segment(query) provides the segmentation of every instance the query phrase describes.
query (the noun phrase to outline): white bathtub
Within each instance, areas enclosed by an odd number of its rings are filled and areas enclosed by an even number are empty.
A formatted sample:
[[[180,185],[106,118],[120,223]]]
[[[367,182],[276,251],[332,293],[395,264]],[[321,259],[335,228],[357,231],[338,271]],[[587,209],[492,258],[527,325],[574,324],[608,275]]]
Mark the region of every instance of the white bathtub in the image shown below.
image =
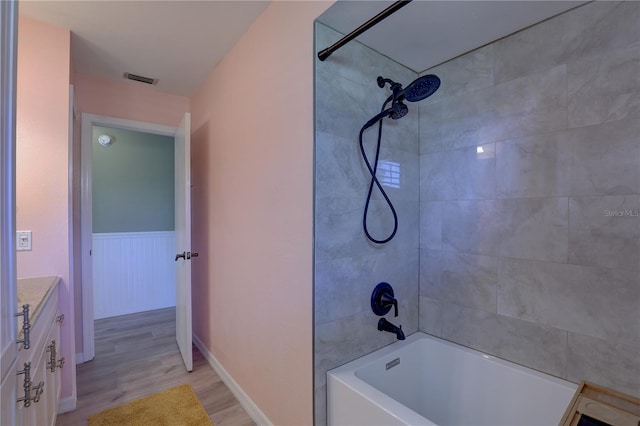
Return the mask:
[[[578,385],[421,333],[414,333],[405,340],[395,343],[340,367],[327,372],[327,417],[329,425],[468,425],[479,426],[557,425],[571,400]]]

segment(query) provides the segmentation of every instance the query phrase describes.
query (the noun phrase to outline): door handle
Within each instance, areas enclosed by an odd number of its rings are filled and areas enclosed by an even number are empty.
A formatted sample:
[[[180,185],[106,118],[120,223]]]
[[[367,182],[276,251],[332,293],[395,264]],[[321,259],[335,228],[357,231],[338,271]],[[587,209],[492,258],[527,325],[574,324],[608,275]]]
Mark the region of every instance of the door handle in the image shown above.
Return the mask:
[[[200,255],[196,252],[184,252],[180,254],[176,254],[175,261],[176,261],[180,258],[187,260],[189,260],[193,257],[197,257]]]

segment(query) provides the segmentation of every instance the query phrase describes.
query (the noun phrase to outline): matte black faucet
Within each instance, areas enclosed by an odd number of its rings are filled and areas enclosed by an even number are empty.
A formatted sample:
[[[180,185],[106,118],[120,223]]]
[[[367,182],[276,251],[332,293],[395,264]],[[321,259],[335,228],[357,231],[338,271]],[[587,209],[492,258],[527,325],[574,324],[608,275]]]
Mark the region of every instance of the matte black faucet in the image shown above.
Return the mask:
[[[380,318],[378,324],[378,330],[381,331],[385,331],[393,333],[397,334],[396,335],[398,340],[405,340],[405,336],[402,330],[401,326],[398,327],[388,321],[384,318]]]

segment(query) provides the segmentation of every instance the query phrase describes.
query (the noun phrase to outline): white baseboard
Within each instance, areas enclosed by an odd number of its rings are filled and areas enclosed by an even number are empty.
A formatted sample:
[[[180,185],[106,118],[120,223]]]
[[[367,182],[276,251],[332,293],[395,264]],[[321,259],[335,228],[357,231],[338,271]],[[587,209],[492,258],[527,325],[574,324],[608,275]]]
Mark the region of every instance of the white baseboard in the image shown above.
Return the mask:
[[[193,342],[207,360],[214,370],[233,394],[252,419],[260,426],[273,426],[273,424],[268,418],[251,399],[223,367],[209,350],[205,346],[201,340],[195,335],[193,335]]]
[[[77,401],[77,397],[75,396],[69,396],[71,397],[67,397],[60,399],[58,406],[58,410],[57,413],[60,414],[72,411],[76,409]]]

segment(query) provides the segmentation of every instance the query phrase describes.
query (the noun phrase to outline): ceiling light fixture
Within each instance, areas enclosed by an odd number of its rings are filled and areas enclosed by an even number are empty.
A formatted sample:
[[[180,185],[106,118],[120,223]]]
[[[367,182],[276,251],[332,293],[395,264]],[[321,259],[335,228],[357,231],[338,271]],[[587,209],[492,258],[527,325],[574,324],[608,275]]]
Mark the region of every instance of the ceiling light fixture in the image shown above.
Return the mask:
[[[100,134],[97,139],[99,144],[104,147],[108,147],[112,145],[114,141],[114,137],[111,136],[106,134]]]

